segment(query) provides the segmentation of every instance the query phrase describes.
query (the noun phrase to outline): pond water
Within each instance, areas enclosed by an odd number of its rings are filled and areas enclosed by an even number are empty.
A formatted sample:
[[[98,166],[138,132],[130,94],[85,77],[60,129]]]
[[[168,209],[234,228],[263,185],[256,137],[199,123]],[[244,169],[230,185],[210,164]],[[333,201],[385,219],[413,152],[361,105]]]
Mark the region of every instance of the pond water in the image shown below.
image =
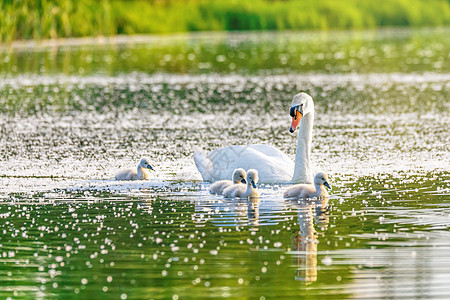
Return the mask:
[[[193,34],[162,37],[141,37],[106,40],[73,40],[32,45],[21,43],[0,50],[0,298],[55,298],[168,299],[232,297],[258,299],[295,298],[450,298],[450,262],[450,113],[450,29],[428,30],[387,30],[375,32]],[[311,201],[282,199],[286,185],[259,185],[262,197],[251,200],[232,200],[210,195],[195,166],[192,155],[194,146],[209,150],[229,145],[258,143],[274,145],[294,159],[297,136],[288,132],[290,124],[289,108],[292,96],[302,90],[314,97],[316,110],[312,155],[314,170],[324,170],[330,175],[330,198]],[[116,170],[135,165],[143,155],[151,158],[155,171],[149,181],[122,182],[113,180]]]

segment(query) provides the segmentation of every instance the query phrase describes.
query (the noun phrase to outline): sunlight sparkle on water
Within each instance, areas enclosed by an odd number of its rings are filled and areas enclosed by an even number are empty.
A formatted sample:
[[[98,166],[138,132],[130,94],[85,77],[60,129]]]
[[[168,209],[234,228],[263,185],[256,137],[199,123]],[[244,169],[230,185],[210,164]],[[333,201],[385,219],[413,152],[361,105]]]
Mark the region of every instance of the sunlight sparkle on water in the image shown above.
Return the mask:
[[[41,60],[42,68],[33,70],[38,54],[52,51],[44,45],[38,52],[21,48],[11,54],[3,48],[0,87],[0,220],[0,297],[24,298],[67,297],[105,297],[131,299],[151,293],[154,298],[223,297],[247,298],[249,289],[255,298],[291,297],[299,294],[312,297],[371,298],[393,297],[428,298],[438,295],[450,296],[449,284],[450,216],[449,105],[448,38],[445,32],[397,31],[373,34],[341,33],[320,38],[306,34],[238,34],[167,42],[159,48],[143,37],[135,44],[126,42],[113,46],[74,45]],[[209,150],[234,144],[272,144],[294,159],[297,137],[289,133],[289,106],[293,95],[301,90],[313,95],[316,108],[312,155],[314,171],[327,170],[332,188],[329,199],[318,201],[288,200],[281,198],[286,185],[260,184],[261,197],[254,201],[225,199],[208,194],[209,183],[203,183],[192,159],[193,146]],[[149,181],[113,181],[116,170],[135,165],[142,156],[150,157],[154,170]],[[80,65],[68,70],[64,61],[75,61]]]

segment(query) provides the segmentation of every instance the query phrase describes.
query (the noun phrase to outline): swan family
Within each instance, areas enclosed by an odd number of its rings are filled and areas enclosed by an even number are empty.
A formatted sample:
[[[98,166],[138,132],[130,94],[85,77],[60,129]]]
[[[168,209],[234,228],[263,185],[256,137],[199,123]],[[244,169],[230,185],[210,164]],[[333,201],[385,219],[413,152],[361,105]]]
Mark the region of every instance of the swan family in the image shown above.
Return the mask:
[[[229,179],[236,168],[238,168],[258,170],[260,182],[273,184],[284,183],[312,183],[312,177],[310,157],[314,116],[314,102],[311,96],[305,93],[300,93],[294,96],[291,106],[290,112],[292,119],[292,124],[289,131],[292,133],[299,127],[295,163],[284,153],[278,149],[272,146],[260,144],[246,145],[235,145],[214,150],[208,153],[198,148],[194,149],[194,158],[197,168],[201,175],[204,181],[208,181],[213,182],[219,180]]]
[[[288,183],[295,184],[284,192],[284,198],[311,198],[328,195],[325,187],[330,188],[327,175],[321,172],[312,177],[311,159],[312,135],[315,109],[313,98],[304,92],[296,94],[293,98],[289,112],[292,120],[289,132],[293,133],[298,129],[296,154],[294,162],[284,153],[273,146],[261,144],[243,145],[235,145],[214,150],[207,153],[198,147],[194,148],[194,161],[202,177],[203,181],[214,182],[210,187],[209,191],[213,194],[222,195],[227,198],[243,197],[243,198],[260,196],[256,185],[258,182],[271,184]],[[147,158],[142,158],[137,167],[120,171],[116,176],[116,180],[149,180],[149,170],[153,170]]]

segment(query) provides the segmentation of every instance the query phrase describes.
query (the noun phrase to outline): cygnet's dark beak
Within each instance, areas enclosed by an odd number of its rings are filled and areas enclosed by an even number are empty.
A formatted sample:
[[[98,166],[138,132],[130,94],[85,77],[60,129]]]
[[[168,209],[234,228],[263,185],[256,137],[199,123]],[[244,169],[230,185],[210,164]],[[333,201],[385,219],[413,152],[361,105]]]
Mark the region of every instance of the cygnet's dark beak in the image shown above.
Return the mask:
[[[324,184],[327,188],[331,189],[331,187],[328,182],[325,181]]]
[[[152,166],[149,165],[148,169],[153,170],[154,170]]]
[[[254,181],[252,180],[250,180],[253,187],[253,188],[257,188],[257,187]]]
[[[246,184],[247,183],[245,179],[243,178],[241,181],[241,183]]]

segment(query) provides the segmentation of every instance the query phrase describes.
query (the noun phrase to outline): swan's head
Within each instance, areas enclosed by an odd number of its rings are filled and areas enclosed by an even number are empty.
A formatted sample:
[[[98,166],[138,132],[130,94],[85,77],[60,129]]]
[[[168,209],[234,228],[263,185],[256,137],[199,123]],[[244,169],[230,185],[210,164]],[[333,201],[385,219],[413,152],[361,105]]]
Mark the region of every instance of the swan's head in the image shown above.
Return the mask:
[[[153,170],[153,167],[151,166],[148,158],[145,157],[141,159],[139,165],[140,167],[145,168],[152,170]]]
[[[312,111],[314,106],[313,100],[311,96],[307,94],[302,92],[294,96],[291,106],[290,111],[290,115],[292,118],[292,122],[291,126],[289,130],[292,134],[295,131],[300,122],[301,118]]]
[[[253,188],[257,188],[256,184],[257,184],[259,179],[258,176],[258,171],[254,169],[251,169],[247,171],[247,184],[251,185]]]
[[[322,185],[322,184],[328,188],[331,189],[331,187],[328,182],[328,178],[327,174],[323,172],[318,172],[314,177],[314,183],[317,185]]]
[[[233,176],[232,176],[234,185],[235,184],[237,183],[241,183],[240,182],[245,184],[246,182],[246,173],[244,169],[240,168],[238,168],[233,172]]]

